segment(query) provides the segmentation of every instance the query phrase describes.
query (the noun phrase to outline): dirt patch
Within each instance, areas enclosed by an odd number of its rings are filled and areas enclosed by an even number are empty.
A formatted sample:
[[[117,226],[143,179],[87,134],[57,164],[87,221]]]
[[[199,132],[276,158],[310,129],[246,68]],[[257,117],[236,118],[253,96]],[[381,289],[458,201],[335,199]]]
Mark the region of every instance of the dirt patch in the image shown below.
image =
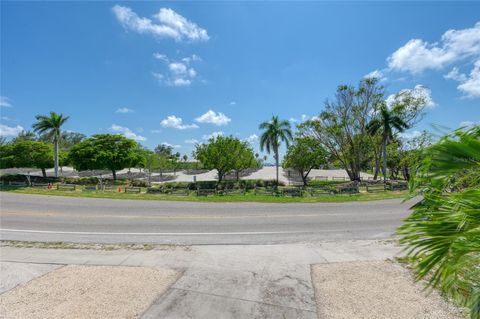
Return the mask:
[[[0,295],[0,318],[90,318],[138,318],[148,307],[155,300],[171,286],[180,275],[174,270],[143,267],[80,266],[67,266],[40,277]]]
[[[392,262],[384,261],[377,261],[373,262],[351,262],[313,265],[312,270],[312,280],[314,285],[319,318],[332,319],[348,318],[367,319],[385,318],[396,319],[445,319],[464,318],[455,307],[447,303],[435,292],[427,296],[422,283],[415,283],[409,271],[401,266]]]

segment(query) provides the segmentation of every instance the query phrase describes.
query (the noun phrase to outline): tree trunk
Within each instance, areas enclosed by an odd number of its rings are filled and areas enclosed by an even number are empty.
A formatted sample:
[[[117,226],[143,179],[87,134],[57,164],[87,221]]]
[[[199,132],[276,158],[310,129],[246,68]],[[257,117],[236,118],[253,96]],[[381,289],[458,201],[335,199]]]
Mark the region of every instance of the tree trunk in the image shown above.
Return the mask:
[[[116,172],[117,171],[113,170],[112,171],[113,180],[116,181],[117,177],[116,179]]]
[[[386,180],[387,176],[387,144],[387,140],[385,137],[383,144],[383,167],[384,183]]]
[[[377,180],[379,171],[380,169],[379,170],[380,164],[378,158],[375,158],[375,162],[374,175],[373,179],[376,180]]]
[[[222,172],[217,170],[218,172],[218,182],[221,182],[223,178],[223,176]]]
[[[42,174],[43,177],[46,178],[47,178],[46,168],[45,170],[45,168],[41,168]]]
[[[307,180],[308,172],[307,175],[304,175],[304,174],[302,170],[299,170],[299,173],[302,179],[304,187],[305,186],[307,186]]]
[[[236,180],[239,181],[239,170],[236,170]]]
[[[54,176],[57,177],[58,177],[58,161],[59,163],[58,156],[58,138],[56,135],[54,138]]]
[[[276,170],[276,185],[278,188],[279,180],[279,161],[278,148],[275,149],[275,154]]]

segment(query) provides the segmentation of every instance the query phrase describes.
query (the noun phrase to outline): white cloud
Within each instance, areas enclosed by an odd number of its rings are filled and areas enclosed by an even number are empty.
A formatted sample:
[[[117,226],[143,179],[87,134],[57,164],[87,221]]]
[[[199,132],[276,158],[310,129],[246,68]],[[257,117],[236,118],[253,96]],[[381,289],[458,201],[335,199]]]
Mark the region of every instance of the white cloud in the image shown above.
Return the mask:
[[[209,110],[204,114],[194,120],[200,123],[208,123],[213,124],[219,126],[226,125],[232,120],[229,118],[224,114],[220,112],[216,112],[212,110]]]
[[[4,96],[0,96],[0,108],[5,107],[10,107],[12,106],[9,98]]]
[[[147,139],[146,138],[133,132],[129,128],[120,126],[121,125],[112,124],[112,125],[110,128],[113,132],[122,134],[123,135],[128,138],[132,139],[136,141],[144,141]]]
[[[190,144],[195,144],[199,142],[197,139],[188,139],[184,141],[185,143]]]
[[[252,143],[256,142],[258,140],[258,136],[255,134],[251,134],[246,140],[247,142]]]
[[[413,131],[400,133],[400,135],[402,138],[407,140],[412,139],[418,137],[422,135],[422,132],[418,131],[419,130],[415,130]]]
[[[375,78],[379,80],[380,81],[384,81],[388,79],[386,78],[383,72],[384,71],[379,70],[375,70],[371,72],[364,76],[364,78]]]
[[[169,61],[168,57],[164,54],[160,53],[156,52],[158,53],[154,53],[153,56],[154,58],[165,62],[169,62]]]
[[[449,30],[442,35],[440,42],[430,43],[420,39],[412,39],[392,54],[387,60],[389,68],[393,70],[408,72],[414,74],[418,74],[428,69],[441,69],[450,64],[461,60],[468,57],[476,57],[480,56],[480,22],[477,22],[474,27],[460,30]]]
[[[203,135],[203,139],[205,140],[209,140],[211,138],[215,138],[219,136],[223,136],[224,134],[225,133],[221,131],[217,131],[215,132],[210,133],[212,134],[207,135]]]
[[[199,127],[195,124],[183,124],[183,119],[174,115],[171,115],[166,118],[162,120],[160,124],[164,127],[171,128],[179,129],[181,130],[198,128]]]
[[[24,131],[24,128],[22,126],[18,125],[14,127],[10,127],[6,125],[2,124],[0,124],[0,136],[5,137],[17,136],[17,135],[23,131]]]
[[[453,68],[448,74],[444,75],[444,78],[447,79],[452,80],[459,81],[461,82],[466,81],[467,78],[465,74],[459,72],[459,71],[458,67],[453,67]]]
[[[124,114],[128,113],[132,113],[135,111],[126,107],[121,107],[123,108],[118,108],[116,111],[116,113],[120,113]]]
[[[161,133],[161,130],[155,129],[151,129],[153,130],[150,130],[151,133],[156,134]]]
[[[231,101],[229,104],[233,106],[237,104],[236,103],[235,101]]]
[[[155,78],[161,83],[170,86],[174,86],[178,87],[189,86],[193,82],[197,75],[197,72],[191,65],[192,62],[200,61],[201,59],[197,56],[195,54],[189,57],[184,58],[179,61],[172,61],[162,54],[156,53],[155,52],[154,57],[165,62],[167,69],[166,74],[163,74],[155,72],[152,73]]]
[[[160,144],[174,148],[181,148],[182,146],[177,144],[175,145],[171,144],[167,142],[163,142]]]
[[[130,8],[125,6],[115,5],[112,10],[118,20],[126,30],[130,30],[142,34],[150,34],[162,38],[171,38],[177,41],[187,40],[192,41],[207,41],[209,38],[207,31],[196,24],[188,20],[171,9],[167,8],[161,8],[158,13],[153,16],[154,20],[140,17]]]
[[[432,108],[436,106],[436,104],[433,100],[430,89],[422,85],[417,85],[412,89],[404,89],[400,91],[400,92],[396,94],[392,94],[387,97],[386,102],[387,106],[390,107],[396,103],[401,102],[403,98],[407,95],[409,95],[416,99],[422,99],[425,103],[425,107]]]
[[[466,94],[467,97],[475,98],[476,97],[480,97],[480,60],[477,60],[474,65],[474,67],[470,73],[469,77],[464,80],[457,88],[461,91]]]

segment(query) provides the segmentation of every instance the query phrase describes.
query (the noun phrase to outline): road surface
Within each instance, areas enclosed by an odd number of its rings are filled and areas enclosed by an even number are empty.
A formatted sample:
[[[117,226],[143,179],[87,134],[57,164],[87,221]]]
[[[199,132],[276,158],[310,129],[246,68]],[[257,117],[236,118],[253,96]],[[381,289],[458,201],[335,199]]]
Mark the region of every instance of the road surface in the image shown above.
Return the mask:
[[[403,202],[399,199],[361,202],[335,203],[290,203],[286,204],[272,203],[213,203],[101,199],[15,194],[0,192],[1,205],[0,238],[4,240],[57,241],[88,243],[148,243],[171,244],[265,244],[347,239],[382,239],[391,237],[403,219],[409,214],[408,209],[414,202]]]

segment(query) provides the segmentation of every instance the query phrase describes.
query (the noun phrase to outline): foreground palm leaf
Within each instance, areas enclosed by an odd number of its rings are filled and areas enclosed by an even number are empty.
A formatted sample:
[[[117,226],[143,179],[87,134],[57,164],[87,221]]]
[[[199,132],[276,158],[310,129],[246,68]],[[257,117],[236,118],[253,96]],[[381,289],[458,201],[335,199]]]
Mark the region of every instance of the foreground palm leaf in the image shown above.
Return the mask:
[[[402,237],[400,242],[407,246],[407,255],[413,258],[417,279],[427,278],[430,287],[439,287],[444,293],[470,309],[471,318],[480,319],[480,185],[472,183],[463,189],[452,191],[451,182],[460,174],[478,173],[480,169],[480,126],[466,132],[462,131],[457,131],[446,137],[426,151],[426,158],[419,166],[411,191],[424,197],[422,201],[414,206],[412,215],[406,219],[405,224],[399,228],[399,233]]]

